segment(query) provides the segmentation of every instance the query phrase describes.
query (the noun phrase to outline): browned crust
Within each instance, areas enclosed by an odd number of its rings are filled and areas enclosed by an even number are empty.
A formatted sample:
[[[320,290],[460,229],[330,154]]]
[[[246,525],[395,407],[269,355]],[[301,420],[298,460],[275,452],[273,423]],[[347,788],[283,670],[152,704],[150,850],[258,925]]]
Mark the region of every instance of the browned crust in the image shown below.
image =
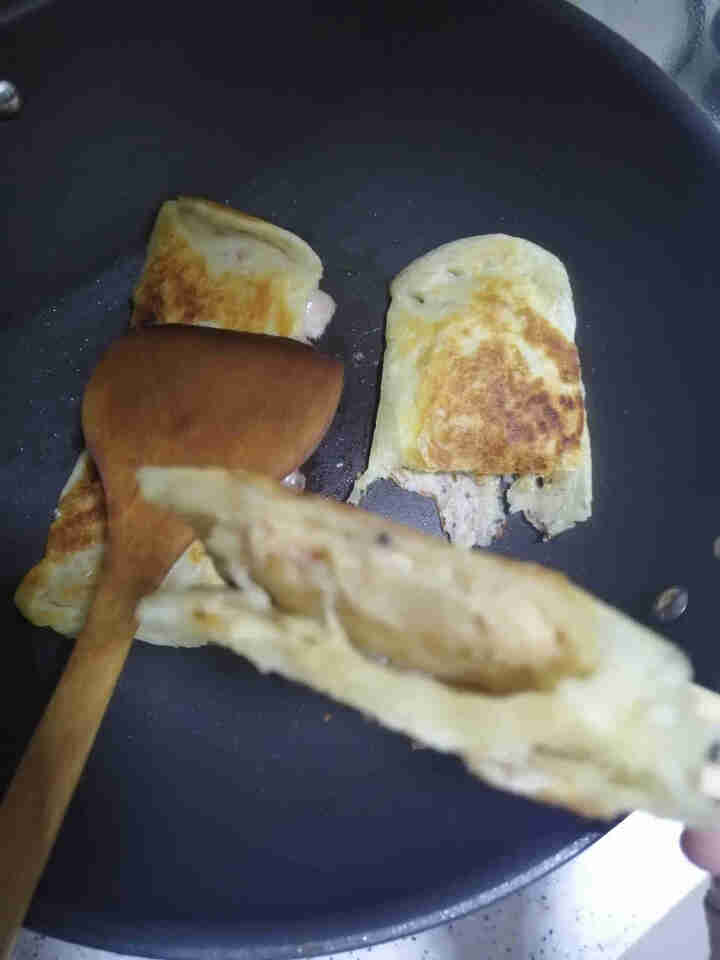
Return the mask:
[[[50,560],[60,560],[72,554],[104,542],[107,524],[105,501],[101,481],[93,462],[88,458],[84,472],[75,484],[60,501],[57,515],[50,527],[46,550],[46,558]]]
[[[526,342],[542,351],[556,366],[561,381],[570,385],[579,382],[580,372],[580,365],[578,352],[574,343],[569,342],[561,332],[550,324],[547,320],[528,308],[521,315],[524,322],[523,333]]]
[[[230,273],[211,277],[205,261],[177,231],[167,224],[158,223],[143,274],[134,294],[135,307],[146,322],[149,315],[174,323],[219,326],[230,330],[260,333],[268,332],[268,319],[273,318],[275,331],[279,336],[291,336],[295,320],[287,306],[283,280],[275,275],[243,275],[240,283],[235,283]]]
[[[498,297],[483,292],[481,328],[489,334],[467,353],[463,344],[471,341],[478,322],[451,318],[437,342],[425,355],[425,371],[418,394],[419,419],[416,449],[407,455],[407,465],[423,470],[442,471],[467,470],[483,475],[549,473],[580,448],[585,416],[577,347],[540,315],[531,310],[513,311]],[[558,373],[554,385],[531,372],[527,362],[511,335],[517,336],[551,362]]]
[[[87,457],[73,479],[73,485],[61,499],[49,531],[45,555],[25,576],[16,591],[15,602],[23,614],[36,625],[44,626],[49,625],[68,635],[76,635],[92,596],[100,569],[100,560],[106,536],[106,509],[102,486],[95,465]],[[56,574],[75,558],[84,554],[90,565],[81,564],[82,572],[64,582],[57,582]]]

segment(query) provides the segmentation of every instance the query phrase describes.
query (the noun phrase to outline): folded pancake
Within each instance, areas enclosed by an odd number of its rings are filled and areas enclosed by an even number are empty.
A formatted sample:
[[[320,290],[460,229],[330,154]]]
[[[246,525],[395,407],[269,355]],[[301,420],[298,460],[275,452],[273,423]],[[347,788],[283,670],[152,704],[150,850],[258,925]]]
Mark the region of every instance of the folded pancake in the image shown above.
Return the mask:
[[[388,477],[404,487],[434,497],[449,539],[466,546],[489,544],[504,526],[503,477],[515,478],[506,494],[511,512],[519,510],[548,538],[591,516],[591,455],[579,359],[574,340],[576,322],[570,285],[564,266],[556,257],[529,241],[502,235],[465,238],[440,247],[410,264],[392,282],[379,410],[367,470],[358,478],[350,498],[356,504],[373,481]]]
[[[105,499],[100,477],[90,455],[85,450],[80,456],[61,494],[50,528],[44,558],[28,572],[17,589],[14,600],[21,612],[36,626],[47,626],[66,636],[76,637],[83,627],[97,587],[104,555],[107,529]],[[177,560],[168,572],[165,583],[180,588],[196,586],[218,586],[223,583],[202,543],[196,539]],[[172,640],[161,636],[148,637],[139,633],[139,637],[159,644],[172,644]]]
[[[196,324],[225,329],[278,335],[306,341],[320,337],[332,317],[334,306],[332,299],[318,288],[322,273],[322,263],[310,246],[293,233],[242,212],[202,199],[183,197],[162,204],[151,235],[144,269],[134,294],[134,322],[138,324],[150,322]]]
[[[294,496],[270,481],[225,471],[145,468],[139,474],[142,495],[179,513],[193,525],[226,582],[222,586],[174,590],[167,586],[142,601],[138,611],[143,631],[173,636],[180,645],[220,644],[248,658],[259,670],[276,672],[367,713],[385,725],[433,748],[459,755],[473,772],[497,786],[594,816],[611,817],[637,807],[699,825],[718,822],[718,805],[702,791],[705,760],[714,741],[714,724],[697,708],[689,663],[683,652],[548,569],[482,552],[461,551],[385,520],[310,495]]]
[[[334,302],[317,287],[323,272],[320,259],[304,241],[284,229],[226,207],[200,199],[181,198],[162,205],[150,239],[146,262],[135,295],[134,325],[184,323],[287,336],[304,341],[320,336],[332,317]],[[49,626],[67,636],[76,636],[84,624],[100,574],[106,534],[104,494],[99,476],[86,452],[82,453],[61,493],[43,559],[27,573],[16,592],[15,601],[22,613],[37,626]],[[201,543],[196,542],[180,557],[168,575],[168,583],[217,585],[219,579]],[[172,642],[156,635],[152,642]]]

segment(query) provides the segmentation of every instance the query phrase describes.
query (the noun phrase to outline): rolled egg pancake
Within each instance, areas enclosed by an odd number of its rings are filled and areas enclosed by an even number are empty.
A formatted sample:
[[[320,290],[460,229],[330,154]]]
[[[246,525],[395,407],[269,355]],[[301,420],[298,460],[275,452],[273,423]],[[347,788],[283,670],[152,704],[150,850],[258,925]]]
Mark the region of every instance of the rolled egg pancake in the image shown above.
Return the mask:
[[[302,238],[274,224],[204,199],[183,197],[163,203],[158,213],[148,246],[146,260],[134,297],[133,325],[188,324],[284,336],[306,342],[322,335],[335,310],[334,300],[318,288],[323,270],[320,258]],[[82,629],[96,589],[105,550],[106,534],[105,498],[99,475],[88,453],[83,450],[59,497],[43,558],[25,575],[14,596],[18,608],[34,625],[50,627],[63,634],[75,637]],[[201,542],[195,541],[178,559],[168,575],[168,583],[178,586],[213,586],[221,582]],[[141,634],[141,638],[158,643],[173,643],[172,636]],[[187,370],[188,383],[192,378],[192,370]]]
[[[488,544],[502,531],[505,521],[504,493],[511,512],[522,510],[529,521],[549,538],[590,517],[592,500],[591,451],[579,357],[574,340],[576,320],[568,274],[559,258],[529,241],[502,234],[466,238],[442,246],[411,263],[392,281],[379,409],[367,469],[356,481],[349,500],[356,504],[374,480],[389,477],[403,487],[435,498],[444,528],[452,541],[467,546]]]

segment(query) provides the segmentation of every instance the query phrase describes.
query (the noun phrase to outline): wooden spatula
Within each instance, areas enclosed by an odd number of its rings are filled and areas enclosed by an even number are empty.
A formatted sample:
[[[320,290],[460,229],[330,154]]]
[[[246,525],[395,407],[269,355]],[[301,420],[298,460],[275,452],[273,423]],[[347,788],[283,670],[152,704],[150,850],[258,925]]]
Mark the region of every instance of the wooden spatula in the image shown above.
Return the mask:
[[[91,611],[62,677],[28,747],[0,808],[0,942],[3,957],[9,952],[47,860],[138,626],[133,613],[141,597],[158,586],[172,564],[193,539],[193,531],[175,516],[143,501],[137,492],[136,471],[141,464],[214,466],[249,469],[281,479],[308,458],[326,431],[335,412],[342,387],[341,363],[297,342],[274,337],[177,326],[144,329],[113,343],[99,363],[84,394],[82,416],[86,442],[102,476],[108,511],[108,549],[100,583]]]

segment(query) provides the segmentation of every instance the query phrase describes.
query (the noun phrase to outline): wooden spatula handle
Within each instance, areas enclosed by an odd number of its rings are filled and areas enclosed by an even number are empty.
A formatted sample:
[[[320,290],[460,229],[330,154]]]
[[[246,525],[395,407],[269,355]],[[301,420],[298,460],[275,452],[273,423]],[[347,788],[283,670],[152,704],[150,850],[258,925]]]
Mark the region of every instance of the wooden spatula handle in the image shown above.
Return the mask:
[[[106,584],[101,586],[86,627],[78,639],[66,668],[24,755],[0,807],[0,957],[8,956],[52,849],[64,817],[130,648],[136,626],[132,613],[138,599],[120,595]]]

